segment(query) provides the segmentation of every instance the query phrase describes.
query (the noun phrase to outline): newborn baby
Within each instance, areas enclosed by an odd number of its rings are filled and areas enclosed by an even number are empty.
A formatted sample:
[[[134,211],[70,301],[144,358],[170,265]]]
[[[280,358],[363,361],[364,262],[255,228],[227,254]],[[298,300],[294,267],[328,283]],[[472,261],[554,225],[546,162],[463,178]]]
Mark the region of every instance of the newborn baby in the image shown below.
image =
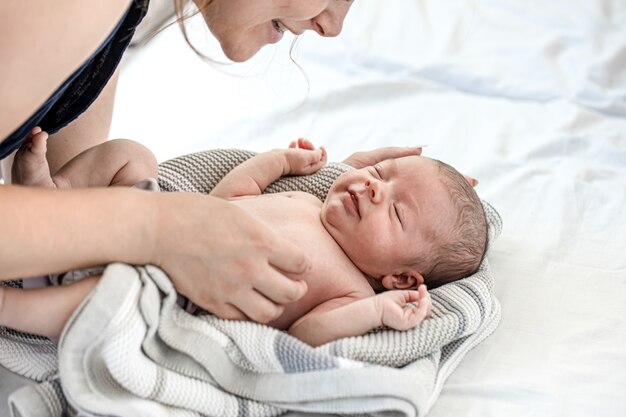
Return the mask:
[[[448,165],[422,156],[412,156],[386,160],[376,165],[344,173],[335,180],[324,202],[305,192],[262,194],[267,186],[283,175],[302,175],[314,173],[327,162],[324,148],[316,149],[308,141],[301,139],[289,148],[258,154],[235,168],[212,190],[211,195],[229,200],[305,250],[313,263],[311,269],[298,277],[307,288],[306,294],[296,302],[286,305],[278,318],[266,324],[282,329],[309,344],[317,346],[342,337],[357,336],[384,324],[400,331],[416,326],[430,315],[431,302],[425,284],[434,287],[471,275],[478,267],[486,250],[487,226],[480,200],[464,177]],[[61,328],[65,319],[53,306],[59,303],[74,309],[97,282],[97,278],[89,278],[68,286],[24,291],[4,288],[4,309],[0,304],[0,324],[26,331],[33,329],[18,327],[11,318],[19,308],[50,322],[52,328]]]

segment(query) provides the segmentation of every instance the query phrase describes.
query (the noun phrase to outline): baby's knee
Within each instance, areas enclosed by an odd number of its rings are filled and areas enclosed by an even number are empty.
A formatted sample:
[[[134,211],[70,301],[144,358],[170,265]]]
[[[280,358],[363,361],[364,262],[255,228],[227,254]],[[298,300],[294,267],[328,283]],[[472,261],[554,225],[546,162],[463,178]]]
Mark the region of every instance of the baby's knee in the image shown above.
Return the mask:
[[[146,146],[134,141],[126,139],[113,139],[104,143],[109,146],[112,152],[125,158],[129,163],[131,162],[140,163],[153,170],[153,174],[156,175],[157,167],[157,161],[155,155]]]
[[[115,139],[105,143],[109,148],[107,151],[117,156],[116,159],[122,159],[124,163],[118,174],[124,178],[125,185],[131,185],[147,178],[156,178],[158,173],[158,164],[155,155],[145,146],[135,141],[124,139]]]

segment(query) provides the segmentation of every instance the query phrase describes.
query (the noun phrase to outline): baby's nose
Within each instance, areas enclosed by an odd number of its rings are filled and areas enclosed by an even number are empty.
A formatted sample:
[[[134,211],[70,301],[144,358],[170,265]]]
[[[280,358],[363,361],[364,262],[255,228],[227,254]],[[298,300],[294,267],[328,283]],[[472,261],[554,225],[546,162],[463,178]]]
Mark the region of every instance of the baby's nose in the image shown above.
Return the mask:
[[[368,195],[370,199],[373,203],[378,203],[382,201],[383,195],[383,190],[380,182],[375,180],[369,180],[366,182]]]

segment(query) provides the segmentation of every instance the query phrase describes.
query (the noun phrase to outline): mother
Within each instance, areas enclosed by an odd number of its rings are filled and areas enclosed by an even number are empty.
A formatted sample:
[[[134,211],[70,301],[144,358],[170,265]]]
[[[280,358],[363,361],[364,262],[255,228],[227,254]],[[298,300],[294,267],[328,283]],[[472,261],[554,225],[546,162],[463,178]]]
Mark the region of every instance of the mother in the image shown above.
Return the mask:
[[[205,309],[225,318],[247,318],[266,322],[280,314],[283,304],[298,300],[306,290],[300,282],[288,278],[281,272],[300,273],[307,269],[310,261],[304,253],[242,212],[234,205],[206,196],[178,193],[149,193],[127,188],[57,190],[3,185],[0,189],[0,227],[3,242],[0,248],[0,280],[32,276],[115,262],[159,265],[170,275],[178,291]],[[0,9],[0,155],[5,173],[10,171],[10,154],[17,149],[36,125],[53,134],[48,143],[48,161],[53,173],[78,153],[108,139],[119,61],[148,5],[146,0],[60,0],[52,2],[22,0],[2,2]],[[339,34],[352,0],[194,0],[209,29],[217,39],[227,57],[238,62],[250,59],[262,46],[280,41],[285,29],[298,34],[310,29],[322,36],[335,36]],[[372,153],[356,155],[348,162],[359,165],[409,151],[389,148]],[[180,16],[185,0],[174,0]]]

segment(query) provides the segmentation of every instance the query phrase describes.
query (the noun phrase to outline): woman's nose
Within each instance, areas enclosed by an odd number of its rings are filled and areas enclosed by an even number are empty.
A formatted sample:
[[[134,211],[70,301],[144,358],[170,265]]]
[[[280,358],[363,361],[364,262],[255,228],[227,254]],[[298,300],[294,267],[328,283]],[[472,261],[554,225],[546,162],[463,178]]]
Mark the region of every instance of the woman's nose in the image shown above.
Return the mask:
[[[352,2],[350,1],[331,1],[328,8],[312,19],[313,30],[314,30],[320,35],[326,37],[334,37],[339,35],[342,29],[344,20]]]

